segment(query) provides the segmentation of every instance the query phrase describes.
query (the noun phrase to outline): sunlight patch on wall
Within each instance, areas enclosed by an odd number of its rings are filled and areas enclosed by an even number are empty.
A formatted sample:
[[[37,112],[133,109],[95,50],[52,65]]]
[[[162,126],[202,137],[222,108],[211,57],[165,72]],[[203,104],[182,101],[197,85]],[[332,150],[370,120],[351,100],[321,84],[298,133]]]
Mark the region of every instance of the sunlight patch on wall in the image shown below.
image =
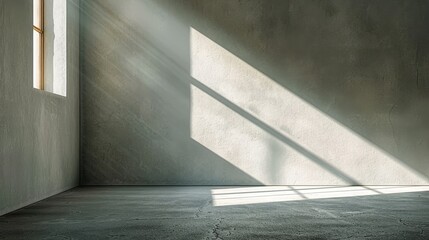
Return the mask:
[[[222,206],[241,205],[263,203],[269,203],[295,201],[335,198],[353,197],[379,195],[384,194],[405,193],[429,191],[429,186],[357,186],[343,187],[321,186],[279,186],[275,187],[258,187],[215,189],[211,190],[213,206]]]
[[[226,160],[264,184],[274,184],[288,180],[289,184],[296,184],[304,182],[311,184],[312,175],[316,172],[326,181],[333,182],[337,182],[337,177],[324,169],[294,149],[284,144],[276,138],[211,96],[194,85],[191,85],[192,106],[191,109],[191,134],[193,139],[213,151]],[[294,180],[302,180],[299,182]]]
[[[406,184],[428,184],[428,179],[410,168],[306,102],[239,58],[191,27],[190,32],[191,64],[191,75],[194,79],[191,88],[191,137],[196,141],[264,184],[383,184],[387,185]]]

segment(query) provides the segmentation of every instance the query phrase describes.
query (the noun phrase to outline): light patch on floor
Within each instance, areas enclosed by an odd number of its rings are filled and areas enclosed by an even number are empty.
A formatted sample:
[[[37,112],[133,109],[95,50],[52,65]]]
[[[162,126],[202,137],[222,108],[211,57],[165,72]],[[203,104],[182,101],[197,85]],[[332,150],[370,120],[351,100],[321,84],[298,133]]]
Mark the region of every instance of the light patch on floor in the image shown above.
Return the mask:
[[[250,204],[294,201],[318,199],[339,198],[376,195],[385,194],[401,193],[418,192],[429,191],[429,186],[346,186],[342,187],[328,186],[270,186],[266,187],[246,187],[230,188],[212,189],[211,192],[214,206],[225,206]]]

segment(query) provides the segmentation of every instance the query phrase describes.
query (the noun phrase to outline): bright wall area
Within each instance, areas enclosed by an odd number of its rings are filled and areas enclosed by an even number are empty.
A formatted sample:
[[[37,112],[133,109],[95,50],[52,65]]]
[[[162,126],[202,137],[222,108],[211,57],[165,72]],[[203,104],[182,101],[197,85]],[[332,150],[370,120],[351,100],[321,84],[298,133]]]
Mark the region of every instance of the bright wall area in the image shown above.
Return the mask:
[[[67,89],[67,29],[63,27],[67,22],[67,15],[65,11],[67,11],[67,0],[44,0],[45,7],[44,11],[45,19],[44,31],[45,55],[44,74],[45,78],[44,85],[44,90],[66,97]]]
[[[79,29],[78,25],[79,13],[79,1],[75,0],[67,1],[67,96],[65,97],[42,91],[33,88],[33,78],[32,6],[32,1],[24,0],[1,0],[0,5],[0,97],[0,214],[1,215],[78,185],[79,161],[79,56]]]
[[[312,185],[387,185],[428,184],[429,168],[429,39],[429,1],[264,1],[195,0],[185,1],[94,0],[81,3],[80,59],[81,63],[82,159],[81,178],[82,184],[141,184],[272,185],[281,184]]]

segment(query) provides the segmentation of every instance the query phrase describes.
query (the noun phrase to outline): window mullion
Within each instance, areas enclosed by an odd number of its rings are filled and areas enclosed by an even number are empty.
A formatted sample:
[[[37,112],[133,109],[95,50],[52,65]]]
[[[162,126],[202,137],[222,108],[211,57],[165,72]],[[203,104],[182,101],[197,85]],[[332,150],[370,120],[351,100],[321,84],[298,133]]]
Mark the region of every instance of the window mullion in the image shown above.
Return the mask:
[[[43,34],[43,30],[35,26],[33,26],[33,30],[37,31],[38,33]]]
[[[41,90],[44,90],[44,60],[45,62],[44,55],[44,0],[41,0],[40,3],[40,29],[38,29],[40,34],[40,86]]]

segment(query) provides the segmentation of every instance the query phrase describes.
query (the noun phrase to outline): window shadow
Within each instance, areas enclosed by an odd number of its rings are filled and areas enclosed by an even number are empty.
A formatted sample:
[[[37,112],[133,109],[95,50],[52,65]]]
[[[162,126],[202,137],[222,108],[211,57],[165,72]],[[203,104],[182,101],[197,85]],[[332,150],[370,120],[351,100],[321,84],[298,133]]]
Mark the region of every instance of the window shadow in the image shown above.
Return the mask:
[[[423,43],[429,39],[429,33],[424,30],[428,22],[424,9],[429,8],[428,3],[405,4],[398,2],[386,8],[383,2],[362,1],[358,2],[348,1],[340,2],[326,1],[311,5],[304,2],[282,1],[202,1],[189,1],[185,3],[176,3],[176,7],[181,8],[189,25],[286,89],[292,92],[311,105],[375,146],[381,151],[409,167],[427,179],[429,164],[426,160],[427,150],[425,146],[429,141],[426,124],[429,114],[425,106],[428,98],[427,91],[416,82],[416,72],[422,64],[426,64],[429,46]],[[175,3],[159,2],[163,6]],[[416,65],[406,64],[408,60]],[[409,29],[403,33],[402,28]],[[402,13],[398,20],[398,12]]]

